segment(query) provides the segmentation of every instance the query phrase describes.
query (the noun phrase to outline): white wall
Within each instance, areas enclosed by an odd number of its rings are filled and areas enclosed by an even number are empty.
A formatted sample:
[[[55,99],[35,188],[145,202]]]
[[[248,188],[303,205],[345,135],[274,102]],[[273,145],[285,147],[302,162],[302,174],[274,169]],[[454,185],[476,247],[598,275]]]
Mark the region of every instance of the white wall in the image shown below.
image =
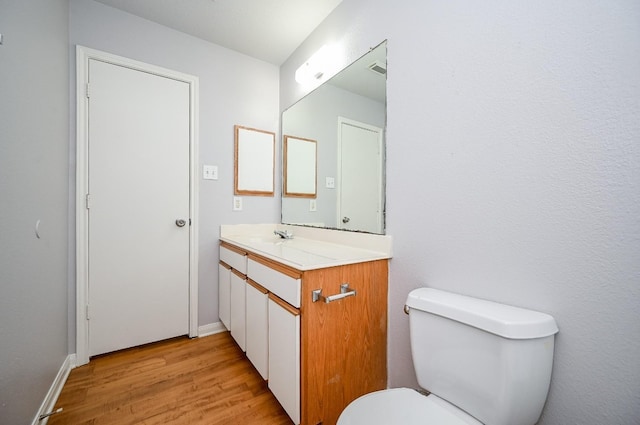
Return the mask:
[[[186,73],[199,77],[199,115],[200,119],[199,134],[200,176],[203,164],[219,165],[219,181],[200,180],[199,289],[199,325],[218,322],[217,301],[217,267],[218,257],[217,244],[220,224],[279,222],[279,187],[275,197],[243,197],[243,212],[232,212],[234,153],[234,124],[278,132],[278,67],[142,19],[90,0],[70,0],[69,39],[72,51],[71,96],[72,117],[75,117],[75,45],[81,45]],[[71,312],[75,307],[75,280],[72,262],[71,277],[69,285]],[[75,318],[70,314],[70,351],[75,352]],[[71,142],[71,165],[75,167],[75,140]],[[75,234],[71,233],[71,260],[74,262]],[[69,182],[73,192],[75,174]],[[75,207],[72,203],[70,209],[73,221]],[[278,165],[275,173],[281,173]],[[75,129],[75,121],[71,128]]]
[[[305,94],[294,82],[294,70],[325,42],[337,41],[345,51],[344,65],[383,40],[388,38],[387,229],[394,239],[394,255],[390,269],[389,386],[416,385],[410,354],[407,317],[401,310],[407,295],[415,287],[430,286],[547,312],[555,317],[559,325],[551,390],[540,424],[638,424],[640,420],[640,134],[640,5],[636,0],[603,1],[427,1],[345,0],[281,68],[281,110]]]
[[[4,36],[4,43],[0,47],[0,341],[0,424],[26,424],[32,421],[67,354],[67,265],[68,131],[68,8],[66,0],[0,0],[0,31]],[[35,224],[40,220],[40,239],[35,236]]]

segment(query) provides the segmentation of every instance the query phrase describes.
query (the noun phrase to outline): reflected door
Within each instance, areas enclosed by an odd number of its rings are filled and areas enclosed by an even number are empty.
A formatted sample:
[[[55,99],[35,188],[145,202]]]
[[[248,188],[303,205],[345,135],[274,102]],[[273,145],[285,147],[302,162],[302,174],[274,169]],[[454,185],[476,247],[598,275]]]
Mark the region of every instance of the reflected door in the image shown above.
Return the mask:
[[[383,233],[383,223],[382,212],[383,206],[382,161],[382,129],[374,126],[343,118],[339,118],[338,147],[338,214],[337,221],[338,227],[344,229],[379,233]]]

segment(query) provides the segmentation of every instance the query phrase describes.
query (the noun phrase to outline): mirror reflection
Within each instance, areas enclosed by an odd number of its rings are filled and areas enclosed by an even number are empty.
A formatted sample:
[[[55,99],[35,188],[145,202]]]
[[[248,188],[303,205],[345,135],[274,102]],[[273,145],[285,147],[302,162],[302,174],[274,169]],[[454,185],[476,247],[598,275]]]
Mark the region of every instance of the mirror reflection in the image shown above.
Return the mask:
[[[316,142],[313,140],[284,135],[283,154],[283,162],[284,184],[283,196],[288,197],[298,197],[315,198],[317,189],[316,164]]]
[[[282,117],[282,134],[301,139],[316,141],[316,195],[314,199],[282,196],[282,223],[293,224],[384,234],[384,215],[385,195],[384,166],[386,107],[386,42],[383,42],[285,111]]]

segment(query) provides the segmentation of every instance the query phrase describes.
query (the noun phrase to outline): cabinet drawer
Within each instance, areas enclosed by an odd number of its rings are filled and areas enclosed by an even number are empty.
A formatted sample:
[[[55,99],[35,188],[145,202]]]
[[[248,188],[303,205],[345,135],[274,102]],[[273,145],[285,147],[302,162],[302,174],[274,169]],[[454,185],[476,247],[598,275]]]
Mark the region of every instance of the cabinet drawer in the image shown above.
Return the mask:
[[[288,276],[250,258],[247,265],[247,276],[283,300],[297,308],[300,308],[301,279]]]
[[[220,260],[227,264],[236,270],[243,274],[247,274],[247,257],[246,253],[237,252],[224,245],[221,245],[219,250]]]

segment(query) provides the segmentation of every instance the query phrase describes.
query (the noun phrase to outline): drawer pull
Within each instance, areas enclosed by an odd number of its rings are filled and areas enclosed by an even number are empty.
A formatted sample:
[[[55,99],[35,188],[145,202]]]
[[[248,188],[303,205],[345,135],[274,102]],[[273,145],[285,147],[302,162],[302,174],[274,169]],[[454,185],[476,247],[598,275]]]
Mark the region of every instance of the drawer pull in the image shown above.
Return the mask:
[[[322,289],[312,290],[312,302],[323,301],[327,303],[348,297],[356,295],[356,290],[350,290],[349,283],[342,283],[340,289],[340,293],[335,295],[327,296],[326,297],[322,295]]]

